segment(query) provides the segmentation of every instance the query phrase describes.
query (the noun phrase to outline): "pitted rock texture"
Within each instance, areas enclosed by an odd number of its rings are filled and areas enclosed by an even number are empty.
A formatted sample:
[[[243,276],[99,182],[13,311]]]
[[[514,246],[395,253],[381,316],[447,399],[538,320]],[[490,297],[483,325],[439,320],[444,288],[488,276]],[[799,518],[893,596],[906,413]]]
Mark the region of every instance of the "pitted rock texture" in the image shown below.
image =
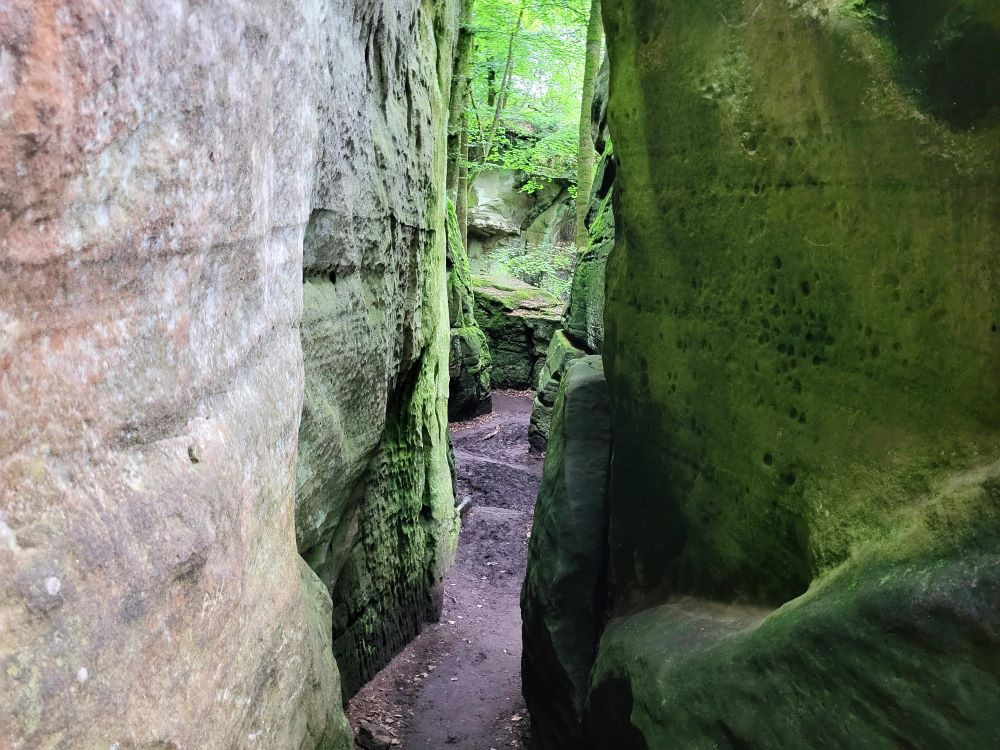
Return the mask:
[[[587,733],[599,747],[700,747],[889,746],[980,747],[1000,743],[997,725],[1000,539],[1000,405],[995,258],[1000,130],[997,102],[983,108],[980,96],[995,89],[996,46],[977,43],[1000,29],[995,5],[974,0],[895,3],[788,0],[650,3],[626,0],[604,4],[611,66],[610,127],[619,168],[615,184],[616,246],[608,262],[605,353],[615,438],[609,530],[611,598],[618,617],[602,638],[591,679]],[[958,95],[942,110],[924,73],[949,78]],[[913,34],[938,67],[911,69]]]
[[[447,403],[449,384],[449,317],[445,270],[445,122],[457,17],[456,3],[397,0],[388,3],[346,2],[326,6],[323,26],[324,62],[317,74],[321,143],[304,244],[304,309],[301,333],[306,375],[296,493],[296,526],[299,548],[332,593],[334,648],[348,696],[353,693],[417,633],[423,620],[434,618],[440,603],[439,582],[453,555],[458,529],[447,459]]]
[[[303,237],[313,204],[314,166],[321,149],[315,83],[329,53],[323,39],[332,26],[321,2],[273,3],[14,0],[0,9],[0,444],[0,745],[16,748],[95,747],[148,748],[349,747],[349,734],[339,705],[340,683],[330,652],[330,599],[297,554],[294,527],[294,469],[303,380],[299,336]]]

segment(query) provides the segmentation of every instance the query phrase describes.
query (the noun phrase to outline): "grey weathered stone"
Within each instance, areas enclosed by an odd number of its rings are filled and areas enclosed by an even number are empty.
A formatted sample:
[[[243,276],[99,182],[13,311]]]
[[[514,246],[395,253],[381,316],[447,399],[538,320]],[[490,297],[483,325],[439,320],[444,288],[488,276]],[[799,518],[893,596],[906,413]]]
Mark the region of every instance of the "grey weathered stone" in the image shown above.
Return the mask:
[[[447,336],[443,228],[443,94],[456,8],[449,2],[199,2],[15,0],[0,7],[0,573],[0,744],[16,747],[346,747],[350,744],[330,642],[333,622],[354,683],[433,613],[434,590],[454,545],[455,520],[446,457]],[[380,524],[403,500],[418,510],[398,519],[412,542],[406,550],[381,546]],[[333,604],[297,553],[295,537],[335,595]],[[303,347],[306,388],[296,510],[296,450],[303,399]],[[372,574],[358,535],[386,554]],[[382,645],[367,662],[353,651],[369,637]],[[344,568],[352,570],[351,586],[337,586]]]
[[[522,683],[532,722],[532,745],[545,749],[585,747],[582,720],[590,669],[595,655],[603,614],[603,601],[599,593],[604,589],[607,563],[607,496],[611,451],[611,428],[608,392],[600,356],[587,356],[570,364],[560,386],[554,409],[542,484],[536,506],[528,557],[528,568],[521,599],[523,626]]]
[[[575,226],[575,214],[567,180],[558,179],[549,181],[536,190],[527,193],[521,190],[527,178],[525,174],[516,170],[492,169],[480,172],[470,185],[469,238],[469,254],[478,273],[489,274],[506,273],[505,269],[497,266],[489,257],[495,248],[523,249],[528,245],[573,245]]]
[[[330,657],[329,602],[311,572],[302,570],[294,542],[293,474],[303,377],[299,341],[302,241],[309,214],[319,136],[314,85],[326,54],[323,36],[331,27],[320,2],[206,3],[19,1],[0,7],[0,364],[0,535],[0,743],[12,747],[346,747],[350,737],[339,704],[338,675]]]
[[[457,529],[446,453],[449,323],[445,270],[444,126],[450,78],[441,79],[442,59],[449,61],[457,23],[457,4],[448,0],[425,3],[403,0],[374,4],[359,0],[328,6],[324,21],[324,64],[318,72],[318,110],[321,140],[304,248],[305,308],[301,332],[305,367],[305,392],[297,476],[297,537],[300,550],[330,589],[334,605],[334,646],[347,694],[353,693],[417,633],[423,621],[437,616],[440,579],[453,554]]]

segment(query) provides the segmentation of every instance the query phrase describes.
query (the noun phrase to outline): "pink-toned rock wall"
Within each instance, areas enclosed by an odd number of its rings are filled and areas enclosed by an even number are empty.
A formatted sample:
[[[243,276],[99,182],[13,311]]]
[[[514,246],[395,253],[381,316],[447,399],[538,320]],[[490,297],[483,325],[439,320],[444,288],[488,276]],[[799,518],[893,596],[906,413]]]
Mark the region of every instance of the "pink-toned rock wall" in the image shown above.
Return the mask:
[[[348,744],[330,643],[329,595],[297,555],[293,517],[294,469],[303,380],[298,327],[302,302],[302,247],[319,144],[314,84],[323,50],[320,0],[7,0],[0,3],[0,748],[296,748]]]

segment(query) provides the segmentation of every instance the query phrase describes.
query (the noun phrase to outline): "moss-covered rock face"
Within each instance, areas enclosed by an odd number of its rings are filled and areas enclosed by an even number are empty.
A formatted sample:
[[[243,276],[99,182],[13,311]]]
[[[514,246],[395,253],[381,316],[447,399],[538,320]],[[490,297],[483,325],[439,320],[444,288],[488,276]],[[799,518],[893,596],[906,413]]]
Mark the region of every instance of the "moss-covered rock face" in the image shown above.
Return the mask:
[[[489,413],[492,408],[491,385],[490,374],[492,361],[486,336],[477,325],[451,329],[450,336],[449,374],[450,378],[448,412],[450,421],[458,421]]]
[[[617,241],[608,267],[605,355],[615,435],[610,527],[612,594],[616,611],[626,614],[605,632],[592,678],[588,712],[598,747],[711,747],[851,745],[995,746],[1000,734],[992,716],[1000,702],[998,648],[1000,392],[996,251],[1000,128],[994,84],[984,73],[996,67],[996,5],[974,2],[859,3],[834,0],[752,0],[727,2],[610,0],[604,7],[611,63],[610,127],[619,168],[615,186]]]
[[[320,104],[323,141],[304,244],[304,305],[301,335],[306,378],[297,469],[296,528],[299,550],[333,594],[333,644],[347,696],[355,691],[417,633],[423,620],[435,617],[440,597],[438,585],[454,549],[457,528],[447,458],[447,402],[449,386],[449,296],[463,285],[446,282],[445,128],[427,129],[427,124],[445,121],[450,80],[439,77],[449,69],[456,17],[454,3],[394,0],[377,29],[356,33],[355,11],[349,5],[332,11],[340,36],[331,36],[331,60]],[[462,298],[453,311],[457,321],[471,316],[471,301]],[[393,71],[370,69],[370,60],[397,65]]]
[[[815,575],[840,563],[862,541],[894,533],[899,515],[920,502],[936,479],[992,460],[998,451],[1000,345],[996,269],[998,119],[981,119],[975,129],[957,130],[924,108],[891,41],[847,2],[663,3],[613,2],[606,8],[612,66],[610,118],[619,171],[618,244],[609,267],[606,356],[617,424],[631,426],[618,434],[614,533],[623,540],[614,564],[622,592],[653,589],[663,582],[687,590],[781,602],[804,591]]]
[[[474,286],[477,322],[487,337],[492,360],[491,382],[494,387],[503,388],[526,389],[537,385],[549,343],[554,333],[558,329],[563,306],[557,297],[545,291],[511,279],[474,278]]]
[[[569,300],[562,318],[562,329],[552,338],[546,360],[539,375],[529,429],[529,443],[533,449],[540,452],[546,449],[555,396],[566,367],[574,359],[585,354],[598,354],[602,351],[604,334],[604,310],[606,263],[614,244],[615,228],[612,208],[614,180],[617,166],[607,132],[606,112],[607,108],[609,66],[606,58],[598,78],[592,110],[595,141],[603,151],[595,175],[587,220],[589,235],[588,247],[578,258],[574,269]]]
[[[587,222],[590,235],[588,247],[578,260],[574,270],[569,301],[562,323],[567,335],[580,346],[593,353],[602,352],[604,337],[604,315],[606,263],[615,243],[615,226],[612,208],[613,188],[617,166],[610,144],[598,164]]]
[[[681,598],[612,623],[604,635],[592,677],[588,731],[598,748],[621,747],[621,738],[632,736],[631,748],[844,747],[996,747],[1000,738],[995,716],[1000,700],[1000,640],[997,625],[1000,620],[1000,482],[980,471],[943,486],[929,501],[936,511],[889,542],[876,541],[862,547],[851,561],[814,584],[808,593],[769,615],[768,610]]]
[[[559,330],[552,336],[543,366],[540,373],[529,426],[528,436],[531,447],[540,452],[545,450],[550,430],[553,410],[563,377],[570,364],[576,360],[586,356],[587,352],[576,347],[568,338],[564,330]]]
[[[462,242],[454,205],[449,199],[446,218],[447,232],[448,304],[451,330],[450,337],[449,373],[450,377],[448,414],[451,421],[471,418],[489,412],[492,407],[490,375],[492,362],[486,338],[476,321],[474,313],[475,302],[468,256]]]
[[[594,594],[605,589],[607,550],[607,491],[611,454],[611,429],[607,387],[600,356],[588,356],[573,362],[566,369],[553,409],[551,438],[533,523],[528,559],[528,570],[521,598],[523,628],[522,683],[533,724],[532,741],[538,747],[577,750],[583,746],[582,714],[603,614],[603,600]]]
[[[955,128],[971,129],[978,123],[997,118],[1000,99],[1000,78],[995,74],[1000,38],[1000,6],[990,0],[941,0],[937,2],[914,2],[906,0],[855,0],[846,4],[848,8],[874,24],[879,34],[888,38],[898,58],[898,71],[904,84],[926,110]]]

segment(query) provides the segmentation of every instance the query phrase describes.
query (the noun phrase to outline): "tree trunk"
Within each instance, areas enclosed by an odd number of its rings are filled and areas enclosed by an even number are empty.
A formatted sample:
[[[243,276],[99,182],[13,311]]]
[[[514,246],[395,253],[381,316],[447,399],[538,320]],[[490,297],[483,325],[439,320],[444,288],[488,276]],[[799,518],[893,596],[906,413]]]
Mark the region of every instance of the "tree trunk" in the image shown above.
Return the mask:
[[[463,134],[465,125],[465,112],[468,96],[473,45],[473,36],[472,17],[474,0],[464,0],[461,12],[460,26],[456,45],[455,62],[449,103],[448,138],[448,158],[446,188],[450,196],[457,203],[457,195]]]
[[[603,36],[603,28],[601,14],[601,0],[592,0],[587,30],[586,52],[579,126],[576,209],[576,243],[579,248],[587,248],[589,235],[586,225],[595,167],[595,148],[592,137],[591,122],[591,112],[597,74],[600,65]]]
[[[524,13],[526,9],[527,0],[522,0],[520,6],[516,25],[510,35],[504,72],[496,98],[492,123],[483,151],[482,164],[486,164],[492,149],[502,112],[505,105],[508,90],[511,80],[513,64],[513,52],[515,41],[521,30]]]
[[[496,68],[495,63],[492,58],[488,61],[487,78],[487,106],[491,107],[495,105],[497,92],[496,83]]]
[[[468,199],[469,181],[468,158],[468,130],[465,115],[463,111],[460,135],[460,155],[457,172],[456,211],[463,246],[468,252]]]

